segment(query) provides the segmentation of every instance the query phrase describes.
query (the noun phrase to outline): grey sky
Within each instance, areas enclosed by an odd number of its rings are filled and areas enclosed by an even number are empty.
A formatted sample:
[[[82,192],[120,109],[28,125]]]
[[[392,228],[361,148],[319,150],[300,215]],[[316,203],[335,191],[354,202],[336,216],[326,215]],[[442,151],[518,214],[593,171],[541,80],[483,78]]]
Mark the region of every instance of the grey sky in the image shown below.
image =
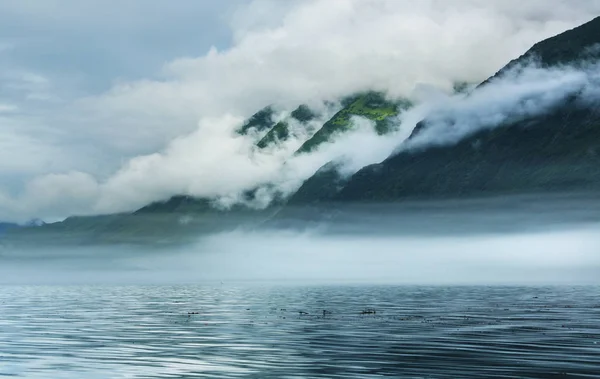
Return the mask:
[[[132,0],[111,3],[92,0],[11,0],[0,2],[0,149],[5,153],[0,153],[0,185],[13,194],[22,184],[22,179],[29,177],[31,173],[59,171],[69,168],[84,168],[69,163],[73,154],[60,153],[66,147],[73,151],[79,151],[92,158],[85,166],[95,171],[112,167],[102,144],[80,138],[57,127],[55,117],[65,113],[65,108],[76,99],[101,93],[117,83],[157,77],[165,63],[179,57],[204,55],[213,45],[222,50],[230,46],[232,35],[229,23],[234,11],[247,0],[215,1],[180,0],[175,3],[167,0]],[[94,163],[94,156],[107,163]],[[10,161],[12,157],[21,162]]]
[[[228,22],[234,9],[245,0],[215,1],[180,0],[175,2],[166,0],[132,0],[113,2],[111,7],[106,2],[85,0],[11,0],[0,2],[0,46],[2,71],[27,72],[57,79],[76,90],[84,92],[106,90],[117,80],[132,80],[155,75],[165,63],[175,58],[185,56],[199,56],[205,54],[211,46],[225,48],[230,45],[231,34]]]

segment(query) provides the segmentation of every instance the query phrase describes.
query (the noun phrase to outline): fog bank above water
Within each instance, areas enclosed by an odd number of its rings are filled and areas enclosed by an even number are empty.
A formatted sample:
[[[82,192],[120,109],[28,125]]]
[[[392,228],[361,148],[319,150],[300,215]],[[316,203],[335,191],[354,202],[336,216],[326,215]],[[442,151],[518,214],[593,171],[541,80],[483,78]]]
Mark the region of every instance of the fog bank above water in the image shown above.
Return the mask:
[[[480,284],[600,284],[600,215],[598,202],[589,197],[526,197],[362,205],[313,209],[292,210],[260,226],[218,232],[198,233],[191,243],[160,245],[109,244],[76,246],[55,244],[4,245],[1,250],[0,283],[143,283],[147,284],[211,282],[228,284],[236,282],[329,283]]]

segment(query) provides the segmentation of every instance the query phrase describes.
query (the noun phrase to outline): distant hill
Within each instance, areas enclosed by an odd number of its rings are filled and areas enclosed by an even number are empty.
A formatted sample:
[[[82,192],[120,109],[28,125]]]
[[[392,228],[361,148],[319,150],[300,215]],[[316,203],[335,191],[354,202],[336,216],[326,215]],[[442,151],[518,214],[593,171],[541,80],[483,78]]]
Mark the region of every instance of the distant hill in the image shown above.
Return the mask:
[[[17,224],[0,222],[0,235],[1,235],[9,229],[18,227],[18,225]]]
[[[237,209],[222,211],[209,206],[201,209],[196,206],[201,200],[190,198],[194,205],[183,201],[179,210],[173,201],[153,204],[137,212],[95,216],[78,216],[70,217],[63,221],[38,227],[22,228],[11,228],[6,230],[7,242],[13,244],[36,246],[59,245],[137,244],[160,245],[179,244],[193,241],[203,234],[234,230],[240,228],[250,228],[260,224],[274,215],[277,209],[270,208],[265,210]]]

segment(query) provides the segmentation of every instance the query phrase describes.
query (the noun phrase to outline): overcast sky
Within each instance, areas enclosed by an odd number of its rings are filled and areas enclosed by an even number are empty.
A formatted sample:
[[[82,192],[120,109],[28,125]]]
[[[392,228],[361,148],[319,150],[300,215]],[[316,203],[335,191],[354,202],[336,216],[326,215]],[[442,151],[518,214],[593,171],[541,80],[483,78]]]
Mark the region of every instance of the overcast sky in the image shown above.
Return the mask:
[[[205,1],[183,0],[174,2],[163,0],[149,1],[139,0],[129,0],[121,3],[83,0],[19,0],[0,2],[0,28],[2,59],[3,80],[23,78],[27,74],[61,81],[59,89],[68,90],[65,86],[71,86],[73,91],[96,92],[107,90],[117,80],[134,80],[154,76],[166,62],[181,56],[200,56],[205,54],[211,46],[226,48],[231,44],[232,35],[228,23],[234,9],[245,2],[240,0],[224,1]]]
[[[0,2],[0,220],[21,220],[33,217],[63,217],[75,213],[126,210],[128,201],[119,185],[130,186],[126,175],[149,175],[159,177],[175,168],[161,161],[167,154],[185,156],[187,176],[194,177],[196,183],[217,177],[205,166],[216,161],[188,155],[190,145],[213,158],[228,142],[204,147],[208,130],[217,126],[230,132],[240,120],[271,102],[289,110],[301,103],[328,99],[365,89],[385,90],[394,96],[413,96],[415,88],[425,85],[447,88],[456,80],[481,81],[535,43],[600,15],[599,0],[302,0],[292,1],[260,0],[197,1],[135,0],[112,2],[97,0],[10,0]],[[136,190],[153,192],[151,198],[190,188],[189,182],[156,191],[144,185]],[[148,162],[161,162],[145,172]],[[228,172],[218,171],[219,177],[227,177]],[[179,167],[181,160],[168,161]],[[187,145],[185,152],[175,149]],[[173,179],[168,174],[162,182]]]
[[[119,83],[160,77],[162,68],[168,62],[180,57],[204,55],[213,46],[223,50],[230,46],[233,38],[229,23],[235,10],[246,2],[241,0],[223,1],[202,1],[186,0],[178,1],[175,7],[171,1],[159,0],[155,1],[133,0],[112,4],[101,1],[77,0],[20,0],[0,2],[0,183],[16,191],[20,185],[20,177],[55,169],[60,171],[77,153],[72,154],[63,149],[84,150],[86,155],[105,148],[100,141],[87,141],[81,130],[90,127],[80,120],[74,125],[82,135],[78,136],[55,119],[73,111],[72,104],[81,98],[100,95]],[[102,151],[97,151],[98,159],[108,159]],[[71,143],[70,138],[78,140]]]

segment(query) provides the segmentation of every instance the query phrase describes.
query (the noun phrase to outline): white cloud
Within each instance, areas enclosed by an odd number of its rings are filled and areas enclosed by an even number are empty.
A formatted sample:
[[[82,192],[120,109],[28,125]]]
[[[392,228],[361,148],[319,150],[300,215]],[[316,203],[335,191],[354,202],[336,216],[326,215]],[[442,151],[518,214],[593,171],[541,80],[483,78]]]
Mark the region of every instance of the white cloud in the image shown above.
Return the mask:
[[[593,64],[582,68],[560,67],[548,69],[543,69],[535,65],[523,67],[516,67],[491,83],[478,89],[469,97],[456,96],[442,100],[431,109],[427,118],[427,127],[402,148],[416,148],[438,144],[453,144],[468,135],[483,129],[495,127],[503,123],[539,115],[566,101],[568,97],[577,95],[582,102],[598,102],[600,98],[600,77],[598,64]]]
[[[568,2],[563,0],[532,1],[516,6],[517,1],[322,1],[291,2],[287,7],[272,1],[252,1],[248,15],[238,15],[233,26],[236,42],[231,48],[220,51],[214,48],[203,56],[178,59],[165,65],[163,80],[145,80],[121,83],[103,95],[83,99],[75,104],[77,119],[67,123],[76,125],[83,117],[89,126],[89,133],[123,152],[140,151],[139,146],[148,146],[152,152],[170,140],[195,129],[197,120],[204,117],[219,117],[227,113],[246,117],[269,103],[280,103],[288,109],[311,99],[319,100],[337,97],[365,89],[389,90],[393,95],[410,95],[417,84],[425,83],[450,89],[454,81],[482,81],[538,41],[588,20],[594,13],[600,13],[600,3],[589,1]],[[274,6],[281,18],[267,17]]]

